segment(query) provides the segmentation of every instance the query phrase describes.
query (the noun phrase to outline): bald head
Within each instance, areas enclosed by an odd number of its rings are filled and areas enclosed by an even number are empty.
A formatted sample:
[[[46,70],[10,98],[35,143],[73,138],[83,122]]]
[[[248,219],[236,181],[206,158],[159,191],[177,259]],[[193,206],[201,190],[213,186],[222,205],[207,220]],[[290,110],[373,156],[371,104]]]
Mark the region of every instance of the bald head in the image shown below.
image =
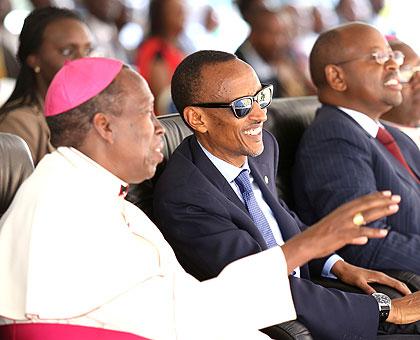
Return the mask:
[[[336,64],[356,57],[364,44],[364,40],[359,38],[364,36],[368,32],[379,32],[372,26],[358,22],[351,23],[338,26],[321,34],[318,38],[312,49],[309,60],[311,77],[313,82],[318,89],[322,89],[328,85],[325,74],[325,69],[328,64]]]
[[[355,22],[340,26],[321,34],[314,46],[310,56],[310,68],[312,79],[318,90],[318,96],[320,101],[325,104],[344,107],[364,113],[374,119],[378,119],[381,115],[392,107],[400,104],[402,100],[401,91],[402,87],[399,80],[399,67],[401,60],[398,55],[393,54],[391,48],[383,35],[372,26],[362,23]]]

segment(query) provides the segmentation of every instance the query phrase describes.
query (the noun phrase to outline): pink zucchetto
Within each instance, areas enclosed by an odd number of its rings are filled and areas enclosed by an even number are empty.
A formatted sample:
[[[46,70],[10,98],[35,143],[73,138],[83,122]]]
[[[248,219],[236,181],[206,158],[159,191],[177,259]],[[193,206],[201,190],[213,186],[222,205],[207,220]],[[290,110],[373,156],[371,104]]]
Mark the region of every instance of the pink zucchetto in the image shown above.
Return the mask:
[[[86,102],[97,95],[107,87],[116,77],[123,67],[123,62],[114,59],[102,58],[82,58],[71,61],[65,63],[63,67],[59,70],[53,79],[48,89],[45,100],[44,109],[44,113],[46,117],[53,116],[66,112]]]

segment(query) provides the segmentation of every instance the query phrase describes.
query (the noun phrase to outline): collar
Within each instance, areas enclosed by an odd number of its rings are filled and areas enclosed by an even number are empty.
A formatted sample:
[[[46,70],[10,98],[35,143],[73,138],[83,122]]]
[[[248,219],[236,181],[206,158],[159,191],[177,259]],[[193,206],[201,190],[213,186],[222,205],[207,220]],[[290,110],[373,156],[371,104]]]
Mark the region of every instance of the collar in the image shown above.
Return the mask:
[[[92,181],[99,184],[104,190],[111,192],[117,196],[126,197],[127,189],[122,190],[123,187],[128,188],[128,183],[127,183],[116,176],[83,153],[76,149],[71,147],[60,147],[56,150],[59,153],[81,171],[86,172],[86,176],[90,176]]]
[[[243,166],[241,167],[237,167],[217,157],[212,154],[200,144],[201,143],[197,140],[198,144],[205,154],[213,164],[219,171],[228,182],[228,183],[232,183],[240,173],[241,171],[245,169],[249,172],[250,172],[249,164],[248,163],[248,158],[246,158],[246,160]]]
[[[356,121],[368,134],[374,138],[376,138],[379,128],[379,127],[383,127],[383,126],[380,122],[375,120],[360,112],[351,109],[338,106],[338,108]]]

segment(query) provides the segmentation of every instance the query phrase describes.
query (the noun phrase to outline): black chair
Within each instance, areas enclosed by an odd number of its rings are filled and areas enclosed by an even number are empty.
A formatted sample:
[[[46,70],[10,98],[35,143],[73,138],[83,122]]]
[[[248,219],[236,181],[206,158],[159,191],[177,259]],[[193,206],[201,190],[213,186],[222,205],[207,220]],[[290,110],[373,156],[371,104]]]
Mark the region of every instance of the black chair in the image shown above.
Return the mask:
[[[34,167],[31,155],[27,145],[23,139],[15,135],[7,133],[0,133],[0,212],[0,217],[4,214],[13,199],[17,190],[21,184],[32,172]]]
[[[265,127],[268,130],[275,136],[280,148],[277,181],[277,187],[279,195],[293,211],[294,205],[293,192],[291,184],[292,173],[292,169],[296,152],[301,138],[306,128],[310,125],[314,118],[316,109],[321,105],[316,96],[308,96],[306,97],[293,97],[289,98],[275,99],[269,107]]]

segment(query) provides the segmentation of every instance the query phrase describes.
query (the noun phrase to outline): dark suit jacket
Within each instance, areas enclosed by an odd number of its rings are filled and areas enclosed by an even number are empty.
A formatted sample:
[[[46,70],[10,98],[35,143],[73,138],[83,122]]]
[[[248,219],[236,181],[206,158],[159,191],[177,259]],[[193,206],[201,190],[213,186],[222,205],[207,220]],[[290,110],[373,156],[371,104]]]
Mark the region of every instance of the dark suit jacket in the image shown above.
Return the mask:
[[[187,271],[200,279],[215,277],[226,265],[235,260],[264,250],[267,246],[244,206],[223,176],[202,151],[193,135],[185,139],[173,154],[158,182],[154,194],[154,211],[156,223],[174,250],[178,259]],[[306,325],[315,339],[329,340],[348,339],[375,339],[378,323],[378,305],[372,297],[358,294],[344,293],[334,289],[325,289],[304,278],[309,278],[307,269],[304,265],[301,269],[302,279],[290,277],[291,289],[299,320]],[[275,184],[275,177],[278,158],[278,148],[274,136],[264,131],[264,151],[259,157],[249,158],[250,169],[263,194],[266,201],[271,207],[281,229],[282,235],[285,240],[300,232],[301,223],[293,213],[289,211],[285,204],[277,199]],[[264,175],[268,177],[268,185],[263,179]]]
[[[348,115],[333,106],[324,106],[318,110],[314,121],[304,134],[297,153],[294,171],[294,192],[298,214],[305,223],[310,224],[319,219],[343,203],[362,195],[380,190],[389,190],[402,196],[399,212],[372,224],[372,226],[383,228],[388,225],[392,228],[386,239],[372,239],[364,247],[352,246],[346,247],[339,252],[346,260],[362,267],[377,269],[392,269],[407,270],[420,274],[420,186],[380,142],[373,138]],[[420,152],[413,142],[405,135],[398,130],[387,126],[388,131],[392,134],[399,145],[409,165],[418,176],[420,175]]]

